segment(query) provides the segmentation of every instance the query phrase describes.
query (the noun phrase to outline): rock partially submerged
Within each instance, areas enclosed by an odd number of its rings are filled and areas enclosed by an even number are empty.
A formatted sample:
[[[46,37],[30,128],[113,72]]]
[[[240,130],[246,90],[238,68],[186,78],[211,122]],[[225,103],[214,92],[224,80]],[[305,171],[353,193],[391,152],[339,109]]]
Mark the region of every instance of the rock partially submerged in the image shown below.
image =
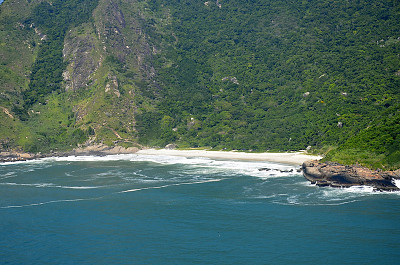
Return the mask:
[[[294,169],[286,170],[277,169],[271,168],[259,168],[258,171],[279,171],[281,173],[290,173],[294,172]],[[301,172],[300,168],[299,170],[298,168],[297,172]]]
[[[400,179],[400,170],[394,171],[385,171],[373,170],[357,165],[347,166],[331,162],[306,161],[302,165],[303,174],[308,181],[319,186],[343,187],[359,186],[363,185],[373,187],[375,191],[400,191],[399,187],[396,186],[394,182],[396,179]]]

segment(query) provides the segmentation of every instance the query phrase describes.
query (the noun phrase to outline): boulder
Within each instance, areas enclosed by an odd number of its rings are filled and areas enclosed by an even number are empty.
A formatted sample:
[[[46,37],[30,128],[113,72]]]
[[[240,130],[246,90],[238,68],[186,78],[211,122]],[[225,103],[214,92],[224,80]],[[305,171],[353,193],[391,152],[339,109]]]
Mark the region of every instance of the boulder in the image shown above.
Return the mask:
[[[177,145],[176,147],[176,144],[169,144],[165,146],[165,149],[170,150],[176,149]]]

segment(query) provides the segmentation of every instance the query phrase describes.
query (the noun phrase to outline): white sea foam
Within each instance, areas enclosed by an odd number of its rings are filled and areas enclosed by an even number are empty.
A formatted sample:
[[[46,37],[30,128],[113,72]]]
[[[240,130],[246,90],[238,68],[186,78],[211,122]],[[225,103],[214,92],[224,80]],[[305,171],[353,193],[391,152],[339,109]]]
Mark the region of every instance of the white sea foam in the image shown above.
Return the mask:
[[[287,202],[290,204],[299,204],[299,199],[297,195],[292,195],[294,196],[290,196],[287,198]]]
[[[352,203],[359,201],[357,200],[349,200],[338,202],[333,203],[331,202],[309,202],[291,201],[289,200],[288,202],[280,201],[273,201],[273,203],[281,205],[289,205],[308,206],[337,206]]]
[[[253,162],[245,161],[223,160],[215,160],[208,158],[179,158],[175,160],[176,157],[168,157],[173,159],[173,164],[177,163],[185,165],[191,165],[190,174],[194,171],[199,173],[210,174],[235,175],[245,175],[257,177],[261,178],[282,177],[298,175],[294,167],[275,163],[267,162]],[[270,171],[260,171],[261,168],[270,168]],[[171,160],[166,160],[162,161],[171,163]],[[292,170],[292,172],[288,171]]]
[[[373,187],[369,186],[354,186],[346,188],[342,188],[324,187],[318,189],[308,197],[315,197],[317,202],[320,202],[314,205],[339,205],[346,204],[361,200],[363,197],[370,196],[374,196],[382,194],[382,192],[376,192]],[[310,204],[313,205],[315,204]]]
[[[5,162],[0,163],[0,167],[3,166],[17,165],[24,164],[40,164],[44,162],[43,158],[41,159],[36,159],[21,161]]]
[[[393,179],[393,184],[399,188],[400,188],[400,179]]]
[[[374,187],[370,186],[351,186],[353,187],[345,188],[345,190],[353,193],[363,193],[361,194],[369,193],[367,194],[374,192]]]
[[[262,178],[285,177],[297,175],[295,167],[278,163],[268,162],[240,161],[219,159],[217,160],[205,157],[185,157],[179,156],[157,155],[119,154],[121,155],[93,156],[78,156],[60,157],[44,158],[43,161],[75,161],[84,162],[107,161],[120,161],[118,160],[136,162],[150,162],[165,165],[176,165],[178,164],[191,167],[185,169],[191,173],[196,172],[202,174],[221,174],[223,175],[242,174]],[[269,168],[272,170],[266,171],[259,171],[260,168]]]
[[[375,192],[373,187],[369,186],[351,186],[353,187],[341,188],[324,187],[323,194],[324,197],[327,198],[333,197],[335,198],[339,197],[359,196],[373,194],[380,194],[376,192]]]
[[[319,187],[315,187],[315,185],[310,184],[306,185],[302,182],[299,182],[300,185],[305,186],[309,186],[312,190],[305,191],[302,193],[290,196],[275,196],[280,199],[277,199],[272,202],[279,204],[288,205],[311,206],[336,206],[340,205],[347,204],[359,201],[366,197],[374,196],[378,196],[384,194],[391,194],[400,195],[400,192],[376,192],[373,187],[369,186],[354,186],[347,188]]]
[[[181,156],[159,155],[122,154],[117,155],[95,156],[79,156],[57,157],[49,157],[38,160],[22,161],[17,163],[32,163],[36,164],[40,163],[59,162],[85,162],[108,161],[120,161],[143,162],[151,162],[164,165],[174,165],[178,164],[186,166],[192,166],[184,170],[191,170],[191,173],[196,172],[203,174],[235,174],[242,174],[262,178],[284,177],[298,175],[295,168],[291,166],[274,162],[262,162],[248,161],[215,159],[204,157],[185,157]],[[260,168],[269,168],[272,170],[266,171],[259,171]],[[105,175],[110,173],[106,172]]]

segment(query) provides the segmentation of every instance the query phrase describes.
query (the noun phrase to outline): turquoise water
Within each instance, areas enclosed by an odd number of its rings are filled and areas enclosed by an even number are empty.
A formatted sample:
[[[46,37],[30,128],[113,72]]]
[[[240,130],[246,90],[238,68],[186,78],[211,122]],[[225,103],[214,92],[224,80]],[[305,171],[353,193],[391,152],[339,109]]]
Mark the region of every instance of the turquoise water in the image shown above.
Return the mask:
[[[120,156],[63,158],[0,165],[0,264],[7,264],[352,264],[398,264],[400,257],[400,193],[374,193],[368,188],[339,189],[321,188],[311,185],[297,172],[284,172],[296,167],[280,164],[161,156],[119,155]],[[275,170],[257,171],[265,166]]]

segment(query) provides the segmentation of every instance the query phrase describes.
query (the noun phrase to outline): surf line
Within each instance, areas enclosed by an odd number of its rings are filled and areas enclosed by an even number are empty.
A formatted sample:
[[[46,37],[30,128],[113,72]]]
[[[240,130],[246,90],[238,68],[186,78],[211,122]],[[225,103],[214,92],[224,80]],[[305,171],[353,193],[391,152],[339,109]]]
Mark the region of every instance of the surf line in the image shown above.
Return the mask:
[[[148,187],[132,189],[128,190],[121,191],[115,193],[123,193],[134,192],[144,190],[155,189],[159,189],[174,186],[186,185],[199,184],[213,182],[218,182],[223,180],[226,178],[221,178],[223,179],[218,179],[206,180],[202,181],[190,182],[180,183],[170,184],[159,186]]]

